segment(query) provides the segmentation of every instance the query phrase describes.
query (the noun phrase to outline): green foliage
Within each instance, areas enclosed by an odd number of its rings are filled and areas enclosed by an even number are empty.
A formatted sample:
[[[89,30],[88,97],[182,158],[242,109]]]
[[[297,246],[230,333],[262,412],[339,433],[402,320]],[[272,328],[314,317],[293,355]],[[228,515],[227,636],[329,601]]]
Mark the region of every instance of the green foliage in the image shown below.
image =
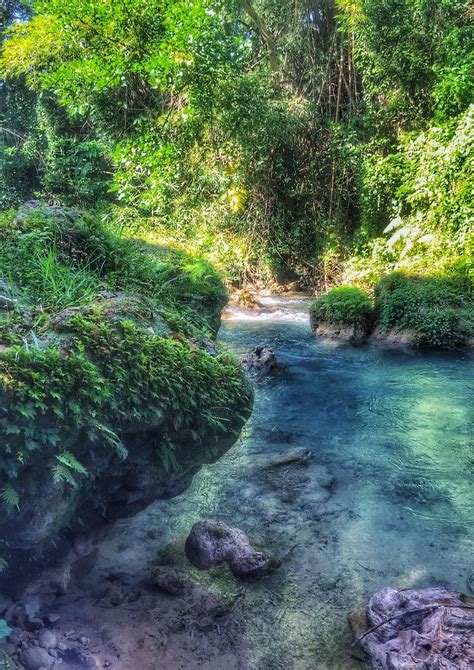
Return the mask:
[[[34,210],[26,210],[18,215],[6,214],[0,220],[0,278],[11,284],[20,301],[42,313],[37,316],[44,320],[44,312],[52,314],[68,306],[88,304],[95,299],[100,291],[123,291],[144,293],[164,312],[181,311],[187,316],[188,328],[194,326],[201,329],[215,329],[218,316],[226,298],[226,293],[219,278],[206,261],[192,258],[180,252],[167,250],[141,242],[126,239],[110,231],[95,217],[83,215],[73,210],[62,210],[55,216],[46,208]],[[2,330],[11,328],[7,321]]]
[[[305,0],[283,3],[276,0],[164,0],[88,1],[36,0],[28,20],[12,24],[11,10],[1,26],[6,32],[0,66],[7,82],[0,91],[1,165],[5,188],[0,198],[5,205],[35,193],[59,203],[99,204],[122,231],[151,240],[170,240],[212,261],[233,280],[286,280],[297,276],[321,288],[341,281],[372,286],[382,274],[399,269],[422,272],[434,264],[465,256],[470,212],[468,187],[472,174],[472,13],[468,0],[320,0],[313,8]]]
[[[104,432],[120,436],[123,424],[132,420],[150,424],[158,412],[173,418],[170,434],[179,428],[190,428],[203,437],[225,429],[225,417],[239,401],[242,384],[241,371],[225,356],[214,357],[204,352],[197,352],[184,341],[153,336],[127,320],[115,325],[104,320],[104,312],[99,308],[88,316],[78,314],[69,320],[68,327],[74,336],[74,343],[66,356],[53,349],[28,352],[17,346],[3,353],[0,362],[0,392],[7,418],[0,419],[0,433],[2,437],[2,456],[0,466],[7,476],[15,478],[20,468],[37,459],[51,459],[55,482],[63,480],[76,487],[76,474],[88,474],[76,456],[68,450],[54,453],[83,431],[90,444],[109,442],[103,438]],[[217,425],[214,417],[222,417],[224,424]],[[46,427],[39,417],[50,417]],[[77,389],[71,397],[70,388]]]
[[[157,443],[157,460],[168,473],[181,466],[182,459],[173,440],[178,431],[190,431],[195,442],[213,446],[213,437],[225,433],[249,394],[240,368],[226,355],[214,356],[198,346],[214,328],[226,295],[220,280],[205,261],[118,237],[92,218],[73,210],[49,208],[26,209],[15,215],[5,216],[0,227],[0,265],[8,287],[22,287],[15,292],[17,319],[0,321],[0,334],[18,331],[0,351],[0,500],[10,509],[20,506],[22,472],[50,472],[55,483],[77,488],[88,484],[94,473],[88,465],[106,451],[122,460],[128,457],[125,436],[128,425],[162,425]],[[90,278],[84,291],[84,277]]]
[[[87,476],[88,473],[86,468],[79,462],[75,456],[68,451],[65,451],[54,457],[58,461],[52,467],[53,479],[55,483],[58,483],[64,481],[76,488],[79,486],[73,474],[75,473]]]
[[[426,132],[402,135],[396,151],[384,157],[380,154],[373,154],[366,162],[363,184],[363,207],[366,247],[346,264],[344,281],[372,286],[380,276],[390,271],[402,269],[429,274],[433,267],[448,267],[458,260],[469,258],[472,241],[472,220],[474,212],[471,190],[473,178],[473,105],[465,114],[442,126],[431,127]],[[380,238],[382,224],[385,237]],[[375,232],[376,238],[370,238]]]
[[[382,331],[408,331],[414,334],[414,343],[420,346],[447,348],[463,345],[473,335],[474,323],[474,311],[472,297],[472,285],[468,276],[462,275],[417,277],[400,273],[396,273],[385,278],[377,285],[375,295],[375,304],[377,323]]]
[[[343,326],[352,326],[361,327],[366,333],[369,329],[373,319],[373,309],[372,302],[368,294],[358,288],[347,286],[339,286],[326,293],[321,296],[312,304],[310,312],[312,324],[328,323]]]
[[[7,485],[7,486],[0,490],[0,499],[2,503],[7,510],[13,508],[19,508],[19,495],[11,485]]]
[[[407,131],[419,127],[432,115],[434,106],[440,111],[444,109],[456,115],[463,112],[472,99],[468,92],[473,80],[468,82],[469,62],[472,68],[472,28],[469,17],[470,11],[468,0],[450,0],[434,3],[429,0],[338,0],[339,18],[345,30],[354,35],[355,52],[362,79],[366,109],[366,121],[386,142],[392,140],[400,129]],[[462,93],[463,84],[468,84]]]

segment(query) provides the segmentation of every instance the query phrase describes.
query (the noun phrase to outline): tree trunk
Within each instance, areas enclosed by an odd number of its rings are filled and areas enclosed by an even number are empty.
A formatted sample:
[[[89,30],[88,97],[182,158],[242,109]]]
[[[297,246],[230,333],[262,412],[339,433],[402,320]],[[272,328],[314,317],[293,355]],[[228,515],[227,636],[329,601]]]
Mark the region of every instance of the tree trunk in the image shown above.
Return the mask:
[[[243,0],[242,5],[245,10],[256,25],[259,32],[267,48],[269,57],[270,66],[273,74],[278,75],[280,70],[278,57],[275,40],[271,32],[261,17],[254,8],[250,0]]]

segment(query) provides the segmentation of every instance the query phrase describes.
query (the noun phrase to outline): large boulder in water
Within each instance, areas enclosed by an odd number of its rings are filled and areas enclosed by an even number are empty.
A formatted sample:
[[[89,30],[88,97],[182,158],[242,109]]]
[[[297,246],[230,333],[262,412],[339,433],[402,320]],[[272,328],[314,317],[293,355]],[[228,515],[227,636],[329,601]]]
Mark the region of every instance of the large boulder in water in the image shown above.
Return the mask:
[[[258,577],[268,573],[277,566],[277,561],[257,550],[252,546],[248,537],[242,530],[230,527],[224,523],[208,521],[203,521],[194,525],[186,541],[185,550],[188,559],[197,569],[205,570],[215,566],[227,563],[233,574],[237,577]]]
[[[358,635],[356,642],[369,658],[370,667],[376,670],[469,670],[474,667],[474,598],[442,588],[432,588],[417,590],[396,590],[392,588],[386,588],[372,596],[368,604],[365,621],[359,616],[350,617],[354,632]],[[365,630],[356,629],[354,622],[358,622]]]

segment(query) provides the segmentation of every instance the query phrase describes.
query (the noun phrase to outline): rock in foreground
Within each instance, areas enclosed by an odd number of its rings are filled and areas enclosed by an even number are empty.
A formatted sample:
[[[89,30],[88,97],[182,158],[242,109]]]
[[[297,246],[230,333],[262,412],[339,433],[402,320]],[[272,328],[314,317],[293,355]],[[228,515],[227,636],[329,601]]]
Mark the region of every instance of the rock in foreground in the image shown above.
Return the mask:
[[[188,559],[197,569],[205,570],[224,563],[228,563],[230,569],[236,577],[257,577],[265,575],[278,566],[276,560],[267,556],[253,547],[245,533],[239,529],[230,527],[223,523],[218,522],[204,521],[194,525],[186,541],[185,550]]]
[[[351,615],[351,624],[355,633],[359,635],[357,644],[368,656],[371,668],[375,670],[468,670],[474,667],[474,598],[440,588],[400,591],[390,588],[386,588],[372,596],[368,604],[365,622],[361,622],[359,617]],[[367,630],[356,630],[357,622],[368,625]]]

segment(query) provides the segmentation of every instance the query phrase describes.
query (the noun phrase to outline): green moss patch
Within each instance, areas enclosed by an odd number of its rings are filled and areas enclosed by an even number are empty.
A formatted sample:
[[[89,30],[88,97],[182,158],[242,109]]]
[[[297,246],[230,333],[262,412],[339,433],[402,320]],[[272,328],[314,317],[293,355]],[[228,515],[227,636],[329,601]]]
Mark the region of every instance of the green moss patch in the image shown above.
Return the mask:
[[[368,333],[373,317],[373,311],[372,302],[368,294],[358,288],[347,286],[341,286],[335,288],[319,297],[312,305],[310,311],[311,320],[313,327],[317,327],[321,323],[347,327],[355,327]]]
[[[0,355],[0,394],[2,409],[0,424],[3,456],[0,460],[0,468],[8,478],[15,478],[19,472],[32,463],[48,461],[52,468],[57,464],[55,457],[66,449],[74,449],[80,435],[83,443],[114,449],[120,457],[127,458],[126,433],[134,426],[142,427],[162,425],[160,435],[172,447],[173,434],[180,430],[191,430],[195,441],[200,442],[216,433],[226,433],[229,421],[242,410],[243,392],[242,372],[227,355],[213,356],[190,345],[187,341],[161,337],[138,327],[131,321],[112,322],[105,319],[105,309],[98,307],[90,313],[76,312],[67,319],[67,330],[72,342],[67,349],[48,348],[28,351],[23,347],[11,347]],[[157,459],[172,459],[178,468],[179,454],[168,454],[157,451]]]
[[[15,214],[4,214],[0,220],[0,279],[10,287],[10,293],[26,308],[31,309],[36,326],[38,315],[43,325],[46,316],[53,315],[64,308],[92,303],[102,292],[123,291],[145,295],[173,322],[174,328],[191,332],[192,327],[214,332],[218,325],[219,313],[226,301],[226,292],[220,278],[205,261],[177,252],[121,237],[106,229],[97,218],[70,209],[31,206]],[[0,336],[10,330],[14,316],[10,314],[9,325],[0,325]]]
[[[160,485],[181,478],[225,452],[235,442],[252,406],[252,390],[241,369],[232,357],[217,352],[209,339],[216,330],[226,294],[220,279],[207,264],[185,255],[122,238],[108,231],[96,220],[71,210],[33,207],[15,216],[5,216],[0,224],[0,279],[3,293],[14,300],[14,308],[0,309],[0,504],[5,512],[0,527],[5,547],[0,554],[11,560],[13,549],[42,551],[65,526],[76,524],[81,514],[106,517],[109,504],[122,514],[136,511],[153,500]],[[132,503],[128,501],[130,482],[136,479]]]

